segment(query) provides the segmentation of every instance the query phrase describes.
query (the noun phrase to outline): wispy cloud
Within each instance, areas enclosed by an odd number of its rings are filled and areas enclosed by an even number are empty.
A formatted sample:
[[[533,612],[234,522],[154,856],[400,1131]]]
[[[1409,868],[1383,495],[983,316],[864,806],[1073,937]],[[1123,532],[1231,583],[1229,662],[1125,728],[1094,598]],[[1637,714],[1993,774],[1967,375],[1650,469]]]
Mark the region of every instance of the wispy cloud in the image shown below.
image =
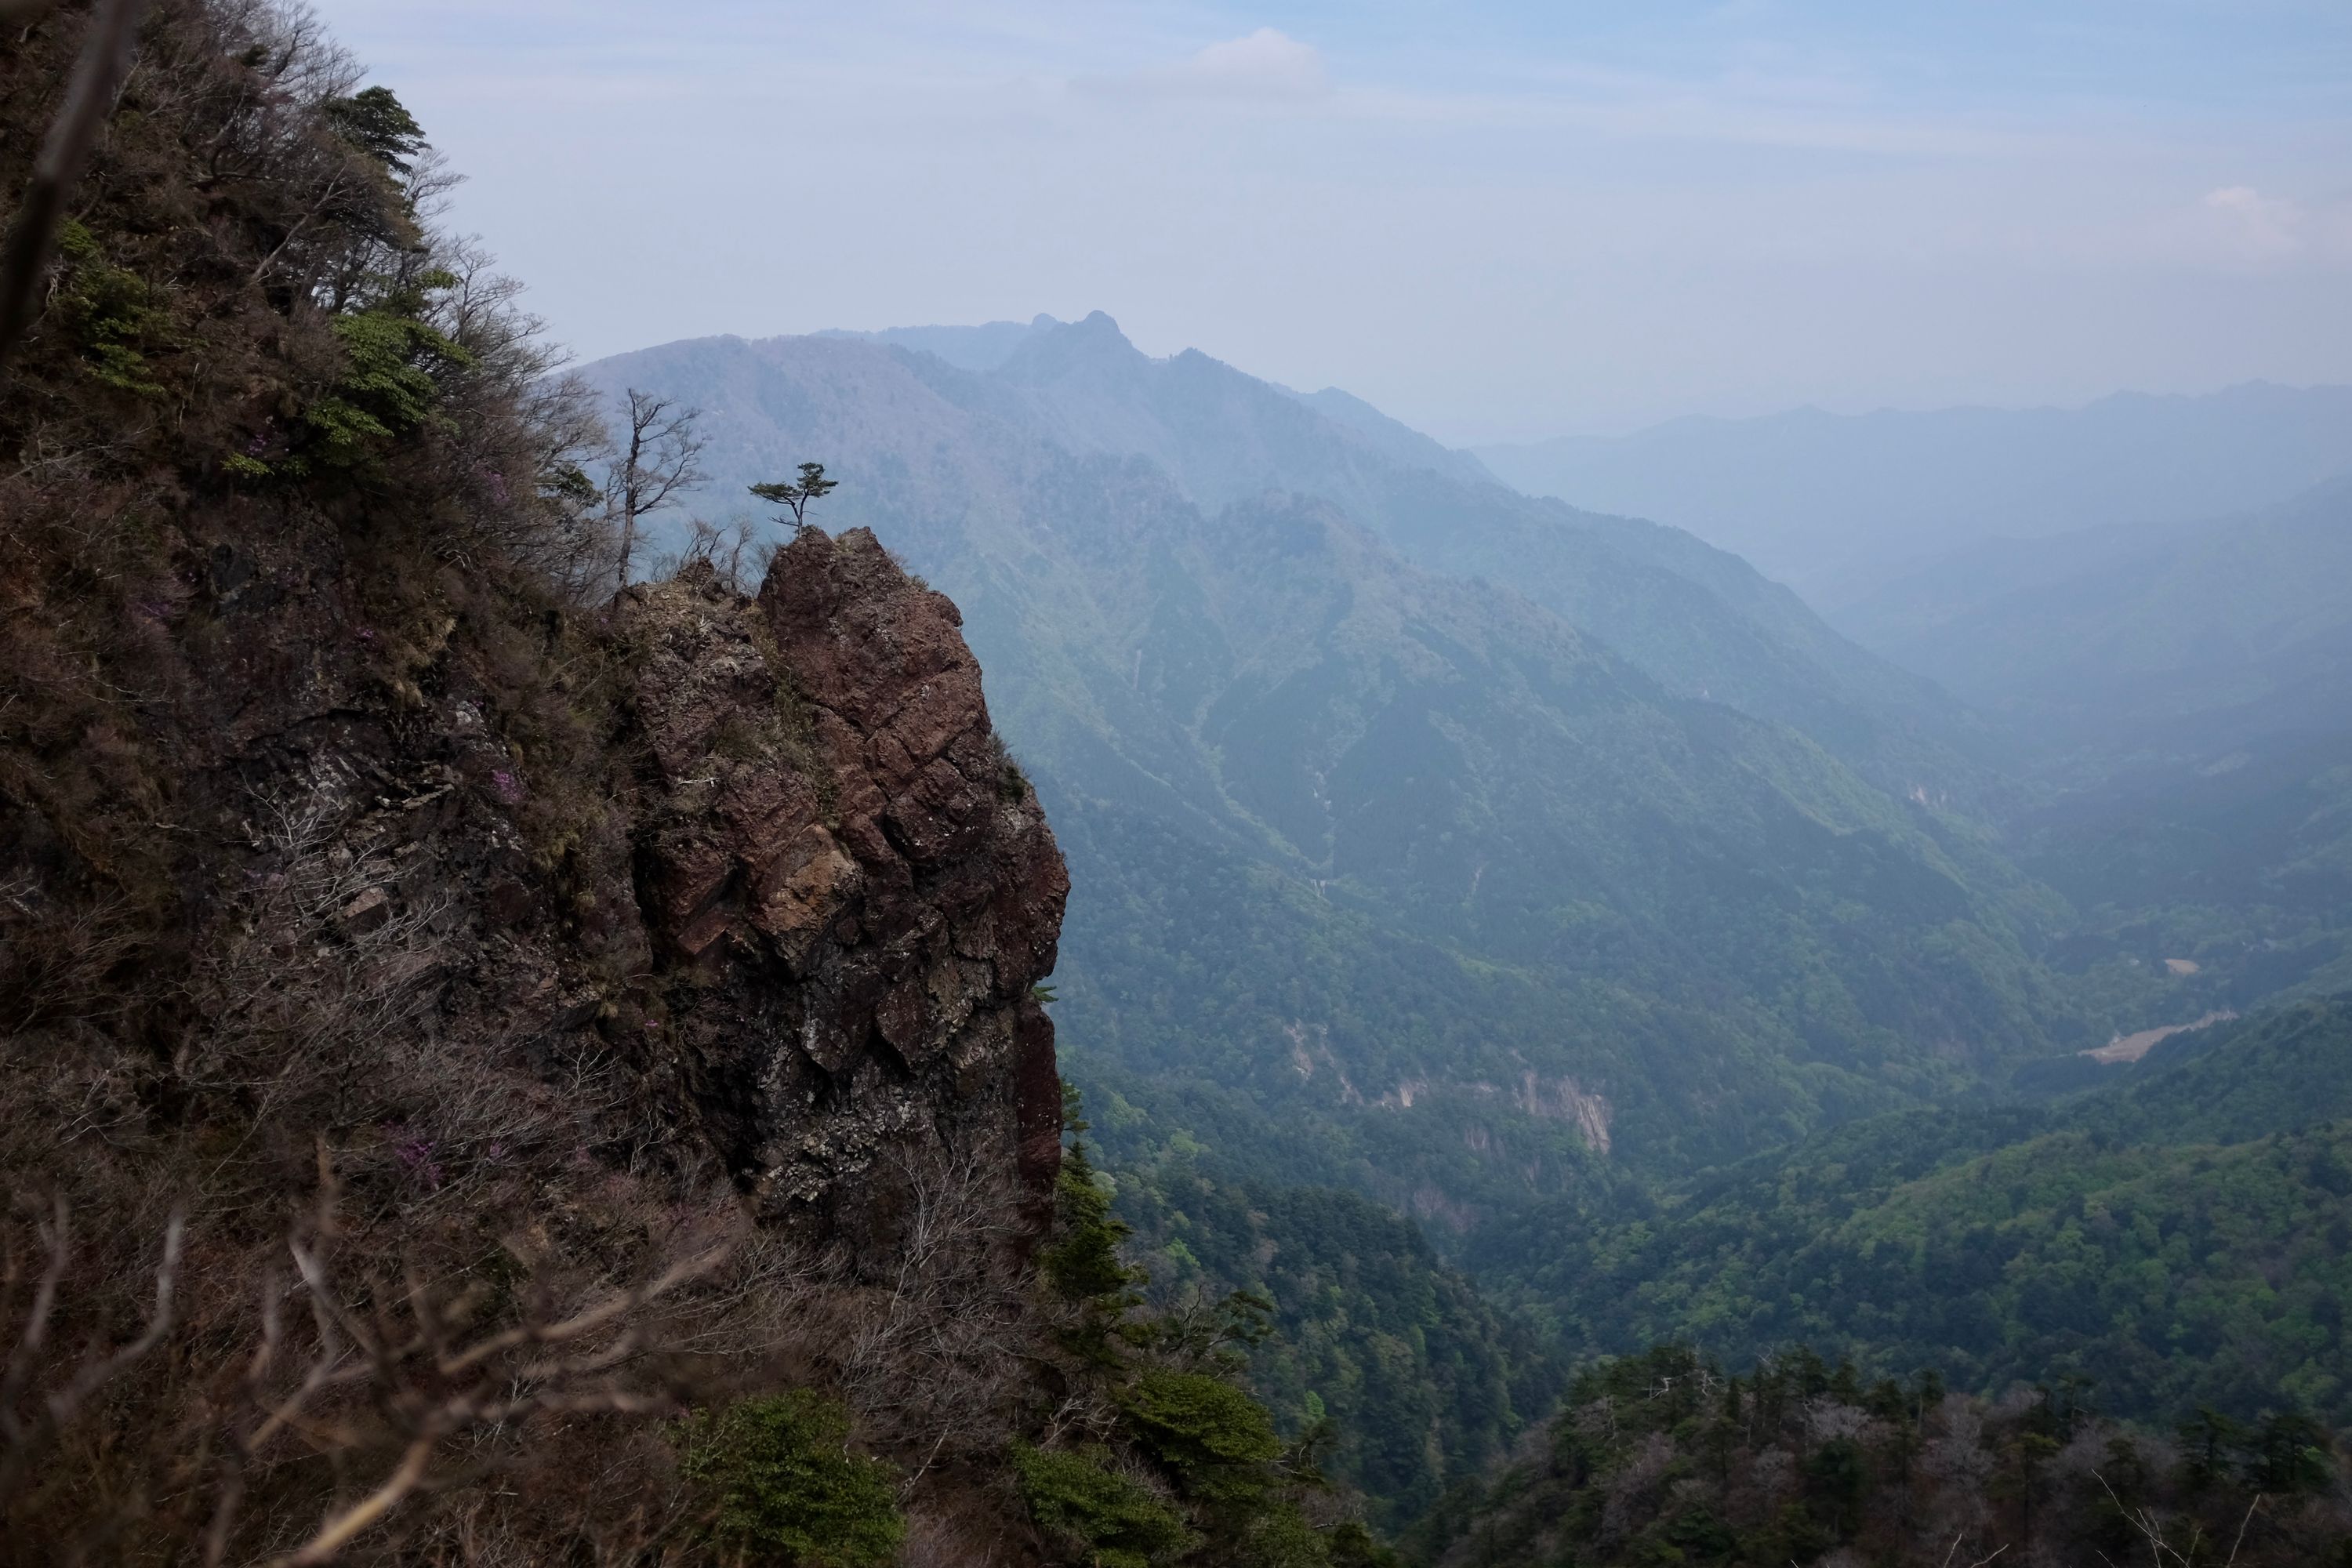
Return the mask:
[[[2210,190],[2202,199],[2201,207],[2215,219],[2217,229],[2225,240],[2255,259],[2281,259],[2303,250],[2306,242],[2305,213],[2294,202],[2264,195],[2251,185],[2234,185]]]
[[[1182,60],[1117,75],[1092,75],[1076,78],[1072,85],[1088,95],[1110,94],[1249,101],[1295,102],[1323,97],[1329,87],[1324,58],[1317,48],[1272,27],[1260,27],[1245,35],[1205,47]]]
[[[2195,231],[2206,248],[2218,250],[2224,258],[2262,265],[2336,261],[2352,258],[2352,203],[2340,196],[2301,200],[2264,191],[2251,184],[2234,184],[2209,190],[2197,204]]]

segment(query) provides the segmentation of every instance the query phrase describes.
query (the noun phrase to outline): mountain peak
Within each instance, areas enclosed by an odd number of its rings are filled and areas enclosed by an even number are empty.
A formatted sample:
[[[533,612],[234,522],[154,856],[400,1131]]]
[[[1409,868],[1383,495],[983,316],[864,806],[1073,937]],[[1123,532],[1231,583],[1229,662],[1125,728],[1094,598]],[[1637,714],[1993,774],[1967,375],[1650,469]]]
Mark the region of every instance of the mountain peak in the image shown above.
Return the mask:
[[[1013,380],[1037,383],[1054,380],[1076,373],[1128,370],[1147,361],[1122,332],[1117,321],[1107,313],[1097,310],[1076,322],[1055,322],[1036,325],[1002,365],[1002,373]]]

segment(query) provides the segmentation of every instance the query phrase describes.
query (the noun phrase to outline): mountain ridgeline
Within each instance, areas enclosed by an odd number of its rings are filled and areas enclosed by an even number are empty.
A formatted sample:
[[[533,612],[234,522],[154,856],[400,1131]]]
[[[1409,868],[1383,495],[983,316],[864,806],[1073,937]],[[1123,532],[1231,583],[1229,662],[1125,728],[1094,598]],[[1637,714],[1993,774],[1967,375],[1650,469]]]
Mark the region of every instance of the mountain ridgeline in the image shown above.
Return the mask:
[[[1832,1121],[2003,1077],[2017,1061],[2104,1041],[2113,1019],[2072,1001],[2031,956],[2064,908],[2002,861],[1973,805],[1991,789],[1964,710],[1832,635],[1786,593],[1685,534],[1519,498],[1352,403],[1343,416],[1195,353],[1147,359],[1101,315],[989,342],[990,370],[858,339],[699,340],[589,366],[608,396],[632,385],[700,406],[721,494],[819,451],[843,484],[830,516],[870,527],[962,605],[1008,737],[1051,808],[1075,878],[1059,994],[1072,1070],[1143,1110],[1110,1146],[1140,1154],[1181,1131],[1274,1177],[1350,1184],[1455,1231],[1537,1196],[1736,1157]],[[2161,984],[2126,987],[2126,1008],[2161,1006]]]
[[[1884,588],[1881,630],[1982,708],[1840,636],[1787,589],[1686,531],[1531,497],[1344,392],[1283,389],[1196,353],[1146,357],[1107,318],[673,343],[568,374],[478,247],[436,230],[426,131],[290,4],[69,0],[16,11],[0,64],[0,190],[12,194],[0,395],[0,1564],[776,1563],[793,1568],[1447,1568],[1668,1563],[2352,1563],[2352,1486],[2331,1424],[2351,1421],[2352,1050],[2344,733],[2340,486],[2226,527],[2045,542],[2035,560]],[[104,121],[60,205],[56,123]],[[723,533],[708,515],[755,489],[790,525]],[[2290,469],[2326,437],[2296,426],[2261,448]],[[1977,645],[2042,636],[2051,668]]]

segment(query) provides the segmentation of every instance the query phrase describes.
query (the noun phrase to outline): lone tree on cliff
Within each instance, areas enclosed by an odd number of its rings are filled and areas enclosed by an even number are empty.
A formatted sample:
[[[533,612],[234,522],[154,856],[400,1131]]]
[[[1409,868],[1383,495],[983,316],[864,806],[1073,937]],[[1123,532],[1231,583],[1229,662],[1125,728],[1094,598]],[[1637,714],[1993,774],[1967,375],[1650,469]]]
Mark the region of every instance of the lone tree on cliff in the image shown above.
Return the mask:
[[[837,487],[837,482],[825,479],[824,464],[805,461],[799,466],[799,480],[761,483],[749,487],[752,494],[762,500],[789,510],[797,527],[806,525],[806,510],[810,504]]]

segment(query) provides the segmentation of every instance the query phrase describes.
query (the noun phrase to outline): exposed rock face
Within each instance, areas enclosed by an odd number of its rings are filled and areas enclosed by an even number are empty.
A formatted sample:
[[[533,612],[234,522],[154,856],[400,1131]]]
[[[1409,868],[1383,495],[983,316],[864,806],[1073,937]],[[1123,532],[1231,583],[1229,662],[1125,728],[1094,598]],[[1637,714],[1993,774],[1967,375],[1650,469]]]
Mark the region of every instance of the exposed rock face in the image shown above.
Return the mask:
[[[886,1243],[908,1164],[953,1151],[1014,1166],[1034,1194],[1046,1189],[1059,1158],[1059,1093],[1051,1025],[1031,992],[1053,968],[1068,878],[1034,796],[995,738],[954,604],[908,578],[871,533],[806,531],[778,556],[757,599],[740,598],[707,573],[631,591],[620,608],[620,630],[636,650],[635,706],[655,773],[642,811],[636,881],[658,965],[680,970],[691,1005],[672,1004],[671,1026],[708,1136],[771,1220]]]

